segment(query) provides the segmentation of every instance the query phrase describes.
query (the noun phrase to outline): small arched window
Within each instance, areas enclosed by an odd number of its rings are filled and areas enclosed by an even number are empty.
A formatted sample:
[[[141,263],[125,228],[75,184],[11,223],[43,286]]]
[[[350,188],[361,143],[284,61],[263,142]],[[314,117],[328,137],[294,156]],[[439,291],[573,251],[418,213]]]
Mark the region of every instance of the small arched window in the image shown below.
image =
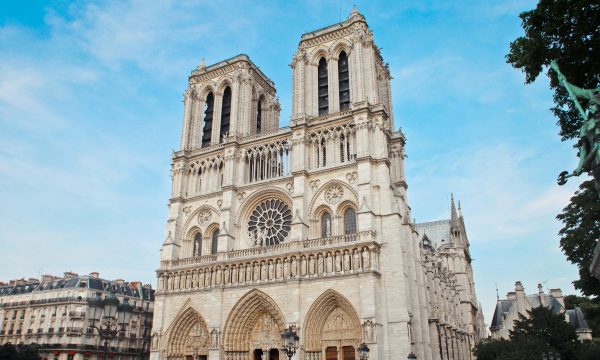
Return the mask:
[[[218,243],[219,229],[215,229],[212,233],[211,238],[211,254],[216,254],[217,252]]]
[[[323,115],[328,113],[328,75],[327,62],[325,58],[321,58],[319,62],[318,69],[318,114]]]
[[[257,134],[261,133],[262,125],[262,98],[263,97],[259,98],[257,105],[256,124],[256,134]]]
[[[349,74],[349,70],[348,59],[346,54],[343,50],[339,55],[338,64],[339,90],[339,97],[340,111],[345,111],[349,109],[350,105],[350,91]]]
[[[222,141],[225,136],[229,133],[230,126],[231,104],[231,89],[228,85],[224,90],[222,102],[221,120],[220,131],[220,140]]]
[[[213,114],[214,110],[214,96],[211,91],[207,96],[204,108],[204,122],[202,140],[202,147],[210,146],[211,142],[212,132]]]
[[[322,166],[326,166],[327,162],[327,148],[325,139],[322,139],[321,142],[320,146],[321,152],[321,156]]]
[[[331,237],[331,227],[332,229],[331,222],[331,216],[329,212],[323,212],[322,216],[321,217],[321,238]]]
[[[344,234],[351,234],[356,233],[356,214],[354,209],[352,208],[348,208],[344,213]]]
[[[193,244],[193,256],[201,256],[202,254],[202,237],[201,233],[198,232],[194,237]]]

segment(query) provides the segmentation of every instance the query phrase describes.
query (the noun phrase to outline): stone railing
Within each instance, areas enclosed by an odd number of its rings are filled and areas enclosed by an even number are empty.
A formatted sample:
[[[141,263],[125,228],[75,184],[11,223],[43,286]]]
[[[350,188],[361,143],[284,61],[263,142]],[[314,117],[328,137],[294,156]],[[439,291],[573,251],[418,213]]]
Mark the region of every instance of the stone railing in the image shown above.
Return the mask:
[[[256,247],[238,250],[233,250],[228,252],[174,260],[167,260],[161,261],[161,266],[160,270],[178,269],[187,267],[191,265],[200,265],[212,263],[218,261],[223,261],[237,259],[247,259],[255,257],[276,255],[318,247],[342,244],[353,242],[367,242],[374,241],[374,231],[364,231],[357,233],[314,239],[298,241],[284,242],[277,245],[269,246]]]
[[[202,262],[205,257],[193,258],[198,263],[188,263],[161,269],[158,272],[159,293],[221,287],[242,286],[255,284],[293,280],[306,280],[336,276],[348,275],[366,272],[379,272],[379,244],[374,241],[374,232],[368,231],[356,234],[293,242],[267,247],[256,248],[220,253],[216,261]],[[182,261],[191,261],[189,258]]]

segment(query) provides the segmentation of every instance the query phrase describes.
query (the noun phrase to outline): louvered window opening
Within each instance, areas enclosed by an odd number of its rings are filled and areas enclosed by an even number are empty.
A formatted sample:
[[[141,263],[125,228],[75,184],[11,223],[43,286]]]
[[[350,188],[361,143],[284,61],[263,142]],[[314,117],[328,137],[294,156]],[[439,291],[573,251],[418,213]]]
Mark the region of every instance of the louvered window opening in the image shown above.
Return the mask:
[[[348,60],[347,56],[345,52],[341,52],[339,56],[338,65],[339,90],[340,111],[345,111],[349,109],[350,105],[350,94],[349,71]]]
[[[324,115],[328,113],[328,74],[327,63],[325,58],[321,58],[319,62],[318,69],[318,111],[319,115]]]
[[[259,99],[257,105],[256,125],[256,134],[262,133],[261,132],[262,124],[262,101],[263,100]]]
[[[207,95],[205,104],[204,119],[204,123],[202,139],[202,147],[210,146],[211,142],[212,130],[213,119],[214,107],[214,96],[212,92]]]
[[[226,87],[223,96],[221,116],[220,135],[220,140],[222,141],[224,137],[228,135],[230,127],[231,103],[231,91],[230,87]]]

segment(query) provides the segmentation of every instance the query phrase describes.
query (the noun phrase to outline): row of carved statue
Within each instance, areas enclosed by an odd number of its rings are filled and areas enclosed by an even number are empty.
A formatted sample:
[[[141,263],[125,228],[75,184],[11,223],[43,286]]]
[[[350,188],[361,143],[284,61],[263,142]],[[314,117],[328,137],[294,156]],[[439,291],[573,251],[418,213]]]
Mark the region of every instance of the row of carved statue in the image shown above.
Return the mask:
[[[362,246],[346,249],[309,254],[302,254],[227,265],[222,265],[178,271],[160,273],[158,291],[167,291],[206,288],[217,286],[231,286],[242,285],[259,282],[267,282],[299,278],[324,277],[368,271],[377,271],[379,267],[379,248]]]

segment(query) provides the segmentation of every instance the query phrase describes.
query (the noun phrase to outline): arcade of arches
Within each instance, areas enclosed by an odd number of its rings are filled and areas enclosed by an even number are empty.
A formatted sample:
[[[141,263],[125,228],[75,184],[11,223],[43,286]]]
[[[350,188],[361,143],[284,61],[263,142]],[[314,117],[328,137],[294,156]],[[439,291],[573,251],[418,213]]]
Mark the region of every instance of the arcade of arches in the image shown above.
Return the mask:
[[[166,334],[167,359],[180,360],[201,360],[208,359],[209,350],[218,350],[221,358],[228,360],[283,360],[287,358],[281,350],[281,332],[289,325],[277,303],[270,297],[255,288],[239,299],[227,318],[222,331],[222,341],[219,341],[219,332],[216,328],[210,332],[204,317],[191,307],[186,308],[176,318]],[[363,339],[360,320],[352,304],[342,295],[331,289],[324,292],[310,307],[298,331],[300,338],[300,359],[313,360],[357,360],[356,350]]]

